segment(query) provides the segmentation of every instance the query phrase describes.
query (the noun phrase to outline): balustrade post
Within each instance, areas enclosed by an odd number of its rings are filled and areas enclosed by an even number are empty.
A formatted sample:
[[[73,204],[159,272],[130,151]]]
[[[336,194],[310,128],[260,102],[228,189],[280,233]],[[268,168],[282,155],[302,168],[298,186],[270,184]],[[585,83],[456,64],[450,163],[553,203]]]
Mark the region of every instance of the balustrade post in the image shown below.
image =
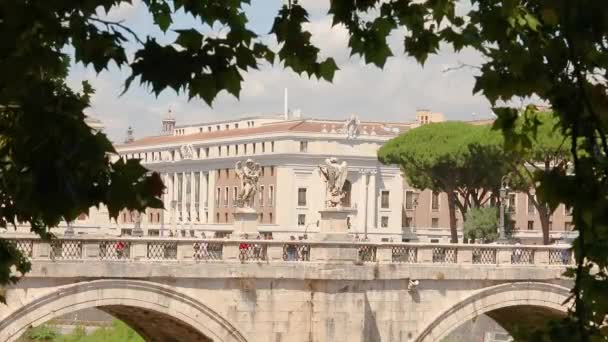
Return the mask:
[[[194,241],[181,241],[177,243],[177,260],[184,261],[192,261],[194,257]]]
[[[51,243],[37,239],[33,242],[32,258],[35,259],[39,259],[46,260],[50,259],[50,255],[51,249],[50,244]]]
[[[501,248],[497,250],[497,264],[499,265],[503,264],[504,265],[508,265],[512,264],[512,253],[513,253],[512,249],[508,248]]]
[[[136,240],[132,240],[131,242],[130,240],[131,254],[131,259],[134,260],[142,260],[147,259],[148,255],[148,242],[146,241]]]
[[[281,244],[273,244],[269,245],[266,245],[267,249],[267,257],[269,261],[283,261],[283,245]]]
[[[547,249],[538,249],[534,250],[534,255],[533,264],[538,265],[549,265],[550,263],[549,252],[551,252]]]
[[[433,261],[433,247],[431,246],[422,246],[418,247],[418,262],[421,263],[432,263]]]
[[[456,247],[457,253],[457,262],[460,264],[472,264],[473,262],[473,249],[468,247]]]
[[[380,245],[377,247],[376,254],[376,260],[381,263],[391,263],[392,261],[392,246],[388,245]]]
[[[224,240],[223,251],[223,259],[228,262],[232,262],[239,261],[239,243],[233,242],[228,241],[230,240]]]
[[[88,260],[95,260],[99,259],[100,253],[100,241],[90,241],[84,240],[82,241],[83,247],[82,245],[83,251],[83,259]]]

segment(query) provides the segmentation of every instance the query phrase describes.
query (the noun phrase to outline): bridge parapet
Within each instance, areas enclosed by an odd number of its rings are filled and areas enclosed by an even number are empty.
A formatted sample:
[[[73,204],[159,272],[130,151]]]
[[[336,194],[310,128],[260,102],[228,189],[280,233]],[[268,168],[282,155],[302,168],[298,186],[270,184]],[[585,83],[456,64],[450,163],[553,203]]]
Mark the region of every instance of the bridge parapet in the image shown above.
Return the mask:
[[[329,242],[306,240],[301,241],[174,238],[156,239],[125,237],[69,237],[45,241],[31,237],[16,237],[3,237],[13,242],[22,253],[32,260],[57,261],[115,261],[163,262],[193,262],[292,263],[351,261],[355,263],[405,264],[470,265],[564,266],[573,264],[573,256],[568,245],[540,246],[536,245],[464,244],[408,243]]]

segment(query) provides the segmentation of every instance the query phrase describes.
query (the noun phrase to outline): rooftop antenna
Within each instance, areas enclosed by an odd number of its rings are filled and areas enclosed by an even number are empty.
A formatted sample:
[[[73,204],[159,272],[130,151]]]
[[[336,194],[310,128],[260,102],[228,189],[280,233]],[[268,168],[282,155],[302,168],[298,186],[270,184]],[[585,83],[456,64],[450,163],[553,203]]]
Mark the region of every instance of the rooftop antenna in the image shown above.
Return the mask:
[[[288,120],[289,119],[289,115],[288,98],[288,90],[286,87],[284,90],[284,120]]]

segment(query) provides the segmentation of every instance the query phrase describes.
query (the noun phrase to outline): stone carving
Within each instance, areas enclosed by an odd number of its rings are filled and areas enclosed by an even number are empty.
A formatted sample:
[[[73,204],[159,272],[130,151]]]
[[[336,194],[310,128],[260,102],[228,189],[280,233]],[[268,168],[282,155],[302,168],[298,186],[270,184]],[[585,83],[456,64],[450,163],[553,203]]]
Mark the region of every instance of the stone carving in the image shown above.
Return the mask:
[[[340,206],[341,202],[345,195],[343,188],[348,172],[346,162],[338,163],[338,160],[334,157],[325,160],[325,166],[319,166],[320,172],[326,183],[326,206],[332,208]]]
[[[346,134],[348,139],[354,139],[358,136],[359,132],[360,121],[356,115],[352,114],[348,120],[344,123],[344,125],[343,129]]]
[[[181,159],[193,159],[194,157],[194,149],[192,145],[190,144],[185,144],[187,145],[183,145],[180,147],[180,151]]]
[[[259,163],[255,163],[252,159],[247,159],[244,164],[240,161],[235,164],[235,172],[240,181],[240,188],[237,197],[237,206],[241,208],[251,208],[255,195],[258,190],[258,184],[261,173],[261,168]]]

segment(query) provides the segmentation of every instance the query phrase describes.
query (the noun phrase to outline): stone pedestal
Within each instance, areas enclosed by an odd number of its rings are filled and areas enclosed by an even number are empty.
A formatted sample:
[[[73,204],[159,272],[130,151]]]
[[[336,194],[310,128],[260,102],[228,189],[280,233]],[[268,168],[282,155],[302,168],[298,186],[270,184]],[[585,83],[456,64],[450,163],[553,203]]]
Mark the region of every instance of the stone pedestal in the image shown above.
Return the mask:
[[[349,234],[347,222],[347,217],[356,211],[350,208],[327,208],[318,212],[322,215],[319,225],[319,231],[314,240],[328,242],[350,242],[354,241],[353,236]],[[335,245],[327,244],[323,249],[317,250],[313,249],[311,257],[314,260],[327,262],[336,261],[334,262],[357,261],[358,249],[353,245]]]
[[[347,222],[347,217],[357,211],[355,209],[347,208],[326,208],[326,209],[319,211],[321,218],[319,225],[319,229],[318,240],[325,241],[353,241],[352,237],[349,233]]]
[[[234,220],[233,227],[234,225],[233,237],[243,238],[246,233],[250,238],[258,234],[258,213],[254,209],[250,208],[237,208],[233,214]]]

